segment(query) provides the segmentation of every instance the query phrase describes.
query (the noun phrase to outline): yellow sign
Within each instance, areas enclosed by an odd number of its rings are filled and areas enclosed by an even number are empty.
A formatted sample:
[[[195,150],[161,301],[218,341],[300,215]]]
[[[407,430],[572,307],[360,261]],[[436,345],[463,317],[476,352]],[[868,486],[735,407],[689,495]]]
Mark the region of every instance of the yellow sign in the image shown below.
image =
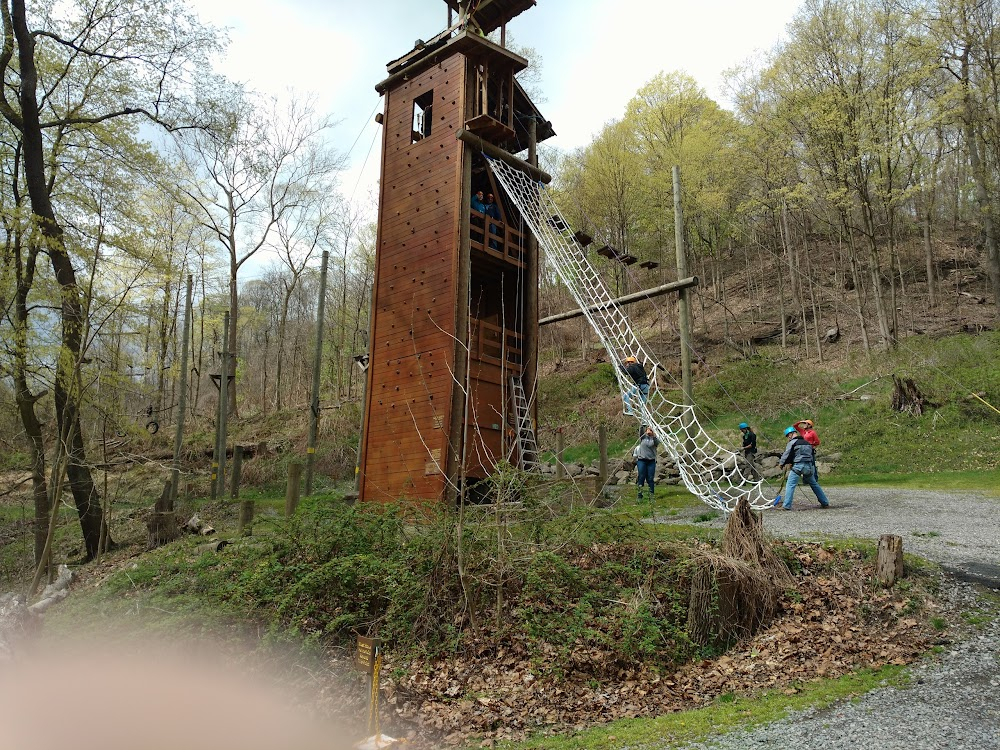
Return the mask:
[[[380,639],[364,637],[359,635],[357,638],[357,649],[355,657],[355,665],[358,670],[371,674],[374,670],[376,659],[380,645]]]

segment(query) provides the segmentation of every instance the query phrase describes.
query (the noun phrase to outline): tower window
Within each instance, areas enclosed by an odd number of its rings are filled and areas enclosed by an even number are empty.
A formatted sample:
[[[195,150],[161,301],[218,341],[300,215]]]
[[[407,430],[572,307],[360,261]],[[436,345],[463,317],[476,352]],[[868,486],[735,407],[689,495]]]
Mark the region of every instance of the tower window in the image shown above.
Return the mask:
[[[413,104],[413,114],[411,144],[428,137],[431,133],[432,125],[432,115],[433,89],[415,98]]]

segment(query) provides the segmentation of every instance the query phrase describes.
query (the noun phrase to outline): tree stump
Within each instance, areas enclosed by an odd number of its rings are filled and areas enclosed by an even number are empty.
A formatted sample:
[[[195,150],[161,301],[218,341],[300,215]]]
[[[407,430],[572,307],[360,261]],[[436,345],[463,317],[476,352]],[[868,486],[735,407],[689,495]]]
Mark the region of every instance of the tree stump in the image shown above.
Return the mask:
[[[688,608],[687,633],[694,643],[725,649],[738,640],[751,636],[771,621],[778,609],[779,590],[763,569],[724,555],[706,554],[692,561],[691,589]]]
[[[892,586],[903,574],[903,541],[901,537],[887,534],[880,537],[879,541],[876,568],[877,579],[885,586]]]
[[[908,413],[914,416],[918,416],[923,414],[925,403],[925,398],[911,378],[901,379],[894,375],[892,375],[894,385],[891,404],[891,408],[895,411],[903,413]]]
[[[175,514],[169,507],[171,484],[170,480],[166,480],[160,498],[156,501],[151,515],[147,522],[147,549],[153,549],[177,538],[178,532]]]

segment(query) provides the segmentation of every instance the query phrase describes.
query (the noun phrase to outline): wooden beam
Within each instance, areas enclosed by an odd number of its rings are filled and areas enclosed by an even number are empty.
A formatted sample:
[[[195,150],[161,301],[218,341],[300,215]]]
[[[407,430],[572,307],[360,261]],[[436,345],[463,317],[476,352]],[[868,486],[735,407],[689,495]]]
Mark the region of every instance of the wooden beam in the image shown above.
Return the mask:
[[[685,289],[698,285],[699,281],[697,277],[690,277],[684,279],[620,297],[607,302],[593,305],[585,309],[589,312],[602,310],[609,307],[629,304],[663,295],[668,293]],[[570,319],[584,315],[584,309],[577,309],[546,317],[539,321],[539,326]]]
[[[461,128],[456,135],[458,139],[471,146],[479,149],[486,155],[504,162],[514,168],[525,172],[534,180],[547,184],[551,183],[552,177],[545,172],[535,167],[500,148]]]

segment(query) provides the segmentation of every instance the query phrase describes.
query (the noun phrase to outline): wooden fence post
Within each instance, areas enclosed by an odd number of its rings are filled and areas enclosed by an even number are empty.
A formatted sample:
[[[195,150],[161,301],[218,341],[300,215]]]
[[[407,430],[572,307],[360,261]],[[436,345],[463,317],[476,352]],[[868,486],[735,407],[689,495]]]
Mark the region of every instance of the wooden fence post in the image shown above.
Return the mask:
[[[562,480],[565,476],[565,470],[563,462],[564,454],[564,435],[563,430],[561,427],[557,429],[556,436],[557,443],[556,456],[556,476],[557,480]]]
[[[243,446],[236,445],[234,448],[231,483],[231,498],[236,501],[239,497],[244,450]],[[238,527],[238,535],[247,536],[252,533],[252,522],[255,511],[254,501],[243,501],[240,505]]]
[[[300,486],[300,481],[303,467],[301,463],[290,463],[288,469],[288,482],[286,491],[285,508],[285,517],[290,518],[294,513],[299,500]]]

